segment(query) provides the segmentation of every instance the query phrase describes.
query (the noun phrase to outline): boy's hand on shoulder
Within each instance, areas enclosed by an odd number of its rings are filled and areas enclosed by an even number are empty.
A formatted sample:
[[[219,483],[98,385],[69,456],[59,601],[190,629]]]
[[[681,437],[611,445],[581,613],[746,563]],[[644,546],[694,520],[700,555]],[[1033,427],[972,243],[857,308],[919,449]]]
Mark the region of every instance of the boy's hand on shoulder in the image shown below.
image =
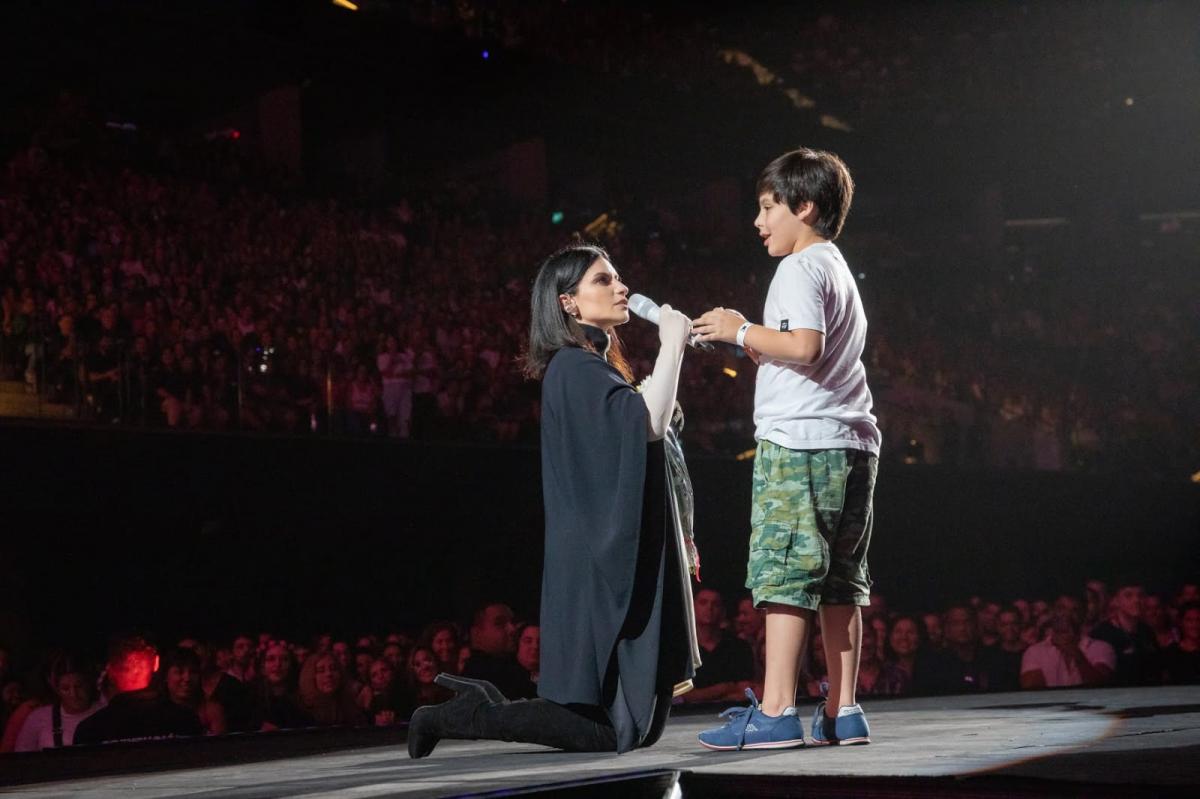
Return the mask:
[[[692,321],[692,330],[699,335],[700,340],[711,342],[735,343],[738,330],[745,321],[745,317],[738,311],[721,307],[716,307]]]

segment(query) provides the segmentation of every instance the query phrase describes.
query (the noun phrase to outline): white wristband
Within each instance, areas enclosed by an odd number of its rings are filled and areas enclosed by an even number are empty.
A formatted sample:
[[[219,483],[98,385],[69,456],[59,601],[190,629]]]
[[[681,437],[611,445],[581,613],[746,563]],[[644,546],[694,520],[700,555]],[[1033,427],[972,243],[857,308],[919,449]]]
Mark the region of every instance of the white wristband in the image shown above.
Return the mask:
[[[736,345],[745,348],[745,337],[752,324],[751,322],[747,321],[742,324],[738,330],[736,336]]]

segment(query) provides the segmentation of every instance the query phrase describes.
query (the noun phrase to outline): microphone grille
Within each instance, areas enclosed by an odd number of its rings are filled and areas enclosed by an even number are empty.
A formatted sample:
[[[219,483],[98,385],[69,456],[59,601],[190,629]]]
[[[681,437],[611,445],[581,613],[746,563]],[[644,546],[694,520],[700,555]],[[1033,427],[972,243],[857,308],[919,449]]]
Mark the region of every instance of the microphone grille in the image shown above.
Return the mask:
[[[629,296],[629,309],[636,315],[654,324],[658,324],[659,314],[659,306],[647,297],[636,293]]]

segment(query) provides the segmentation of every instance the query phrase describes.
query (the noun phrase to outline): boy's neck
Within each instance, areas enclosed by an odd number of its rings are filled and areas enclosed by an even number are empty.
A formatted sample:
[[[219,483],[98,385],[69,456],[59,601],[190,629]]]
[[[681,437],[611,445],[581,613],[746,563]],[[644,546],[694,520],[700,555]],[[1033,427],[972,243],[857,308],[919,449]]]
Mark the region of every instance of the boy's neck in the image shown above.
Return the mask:
[[[804,234],[798,238],[793,247],[792,254],[798,253],[810,246],[814,244],[824,243],[828,243],[828,240],[810,229]]]

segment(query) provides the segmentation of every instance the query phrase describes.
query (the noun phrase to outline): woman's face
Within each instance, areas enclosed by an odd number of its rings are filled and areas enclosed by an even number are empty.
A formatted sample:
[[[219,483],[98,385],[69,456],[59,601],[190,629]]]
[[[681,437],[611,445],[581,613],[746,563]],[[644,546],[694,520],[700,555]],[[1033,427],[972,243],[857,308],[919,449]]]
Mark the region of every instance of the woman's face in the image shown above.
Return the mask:
[[[457,639],[453,632],[448,629],[441,629],[433,637],[431,641],[431,647],[438,660],[443,663],[449,663],[456,657],[458,648]]]
[[[380,658],[373,661],[370,667],[369,677],[371,689],[377,692],[385,690],[389,688],[392,682],[394,674],[391,664],[385,659]]]
[[[891,631],[890,642],[893,652],[899,657],[907,657],[912,655],[916,652],[919,645],[919,636],[915,622],[907,618],[903,618],[896,621]]]
[[[290,660],[286,648],[280,645],[268,646],[263,658],[263,674],[268,683],[275,685],[282,684],[288,679],[290,672]]]
[[[340,687],[341,679],[341,670],[335,658],[329,654],[320,658],[315,665],[315,685],[318,692],[327,695],[332,695]]]
[[[76,673],[63,674],[57,681],[56,691],[64,711],[71,714],[83,713],[91,704],[91,692],[90,687],[83,675]]]
[[[414,653],[412,661],[412,669],[415,680],[420,684],[428,684],[432,683],[437,674],[438,670],[435,657],[431,651],[423,649],[419,649]]]
[[[560,301],[565,311],[573,316],[580,322],[607,330],[629,321],[628,288],[621,282],[615,269],[607,259],[598,258],[589,268],[580,281],[574,293],[560,295]]]

